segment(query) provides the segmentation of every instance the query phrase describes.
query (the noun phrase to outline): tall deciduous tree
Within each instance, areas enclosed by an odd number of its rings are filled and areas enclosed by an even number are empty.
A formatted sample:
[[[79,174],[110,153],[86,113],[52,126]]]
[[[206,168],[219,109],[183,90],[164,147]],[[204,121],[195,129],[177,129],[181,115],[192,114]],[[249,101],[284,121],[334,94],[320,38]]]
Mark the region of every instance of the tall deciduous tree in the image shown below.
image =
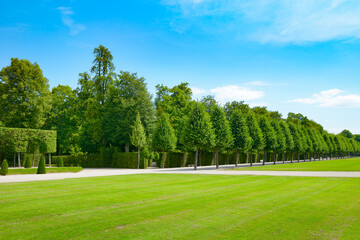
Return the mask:
[[[133,145],[138,148],[138,170],[140,167],[140,154],[141,148],[143,148],[146,144],[146,134],[140,118],[140,114],[138,113],[136,117],[136,119],[132,128],[132,132],[130,136],[130,140]]]
[[[226,149],[232,144],[233,140],[232,136],[229,122],[226,117],[226,115],[223,109],[215,103],[214,103],[209,106],[212,126],[214,130],[215,138],[214,144],[215,152],[214,156],[215,160],[216,168],[218,168],[219,164],[218,157],[218,153],[219,149]]]
[[[207,113],[204,105],[200,103],[195,102],[191,108],[191,110],[188,115],[187,120],[185,124],[183,133],[182,137],[184,138],[183,141],[193,145],[196,149],[195,158],[194,170],[198,169],[197,168],[198,156],[199,151],[199,147],[204,148],[209,148],[214,146],[215,140],[215,135],[212,126],[209,114]]]
[[[129,136],[131,129],[138,112],[140,114],[142,123],[145,129],[147,134],[151,134],[154,126],[154,106],[152,100],[152,95],[148,92],[144,77],[138,77],[136,73],[123,72],[121,71],[109,93],[109,97],[105,105],[104,122],[104,128],[106,135],[106,142],[110,145],[116,146],[120,145],[125,146],[125,152],[129,152],[129,147],[130,141]]]
[[[91,72],[95,74],[94,78],[94,82],[96,93],[97,98],[102,105],[104,105],[106,99],[109,86],[112,84],[113,78],[114,65],[112,61],[113,57],[111,53],[108,48],[104,47],[103,45],[99,45],[98,47],[94,49],[93,53],[94,57],[93,64],[94,64],[91,69]]]
[[[170,124],[169,119],[166,113],[163,113],[158,117],[156,127],[153,136],[153,140],[152,142],[154,149],[159,150],[163,152],[163,159],[162,166],[164,169],[165,163],[165,151],[170,151],[175,149],[177,139],[174,131]]]
[[[233,147],[236,151],[236,158],[235,165],[236,167],[239,162],[239,152],[249,153],[248,152],[252,145],[252,138],[251,138],[249,133],[249,129],[246,122],[246,115],[243,114],[240,109],[237,109],[233,111],[232,112],[230,119],[230,123],[233,139]],[[252,167],[252,157],[250,154],[250,164]]]
[[[0,120],[5,126],[9,127],[32,128],[41,128],[44,124],[46,119],[44,114],[50,109],[51,103],[51,98],[48,81],[43,75],[42,71],[37,63],[31,63],[30,61],[23,59],[12,58],[10,66],[4,67],[0,72]]]
[[[47,113],[48,117],[46,122],[43,128],[49,129],[56,130],[58,139],[57,144],[57,153],[61,155],[62,154],[66,154],[78,152],[80,151],[78,144],[78,130],[80,121],[79,119],[80,117],[77,112],[77,105],[76,92],[68,86],[59,85],[52,89],[52,109]]]

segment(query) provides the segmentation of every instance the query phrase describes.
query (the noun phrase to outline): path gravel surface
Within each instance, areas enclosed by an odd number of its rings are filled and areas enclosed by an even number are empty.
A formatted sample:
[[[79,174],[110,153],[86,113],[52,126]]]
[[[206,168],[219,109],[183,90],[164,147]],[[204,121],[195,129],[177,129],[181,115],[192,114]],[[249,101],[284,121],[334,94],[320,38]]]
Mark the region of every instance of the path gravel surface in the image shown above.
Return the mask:
[[[73,178],[92,177],[135,174],[200,174],[223,175],[256,175],[279,176],[315,177],[360,177],[360,172],[339,172],[317,171],[229,171],[225,170],[235,167],[234,166],[224,165],[217,169],[213,166],[198,167],[198,170],[194,171],[193,167],[175,168],[168,168],[162,169],[158,168],[148,169],[116,169],[112,168],[90,169],[85,169],[77,173],[51,173],[40,175],[34,174],[14,175],[0,176],[0,183],[23,182],[33,181],[54,180]]]

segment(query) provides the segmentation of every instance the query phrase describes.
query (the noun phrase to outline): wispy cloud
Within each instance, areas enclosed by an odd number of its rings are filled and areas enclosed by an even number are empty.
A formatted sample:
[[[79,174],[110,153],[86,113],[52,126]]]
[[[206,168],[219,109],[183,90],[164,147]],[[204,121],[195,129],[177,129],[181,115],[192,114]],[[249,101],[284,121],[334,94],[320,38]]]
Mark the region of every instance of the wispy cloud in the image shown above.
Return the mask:
[[[184,23],[178,19],[187,19],[195,21],[186,21],[187,26],[190,22],[198,27],[207,30],[210,28],[230,29],[243,38],[244,37],[263,43],[294,43],[299,44],[311,42],[319,42],[342,39],[356,39],[360,38],[360,1],[356,0],[297,0],[293,1],[283,0],[226,0],[222,1],[212,0],[163,0],[162,2],[170,7],[176,14],[177,19],[172,22],[173,25]],[[205,23],[210,18],[218,24],[211,23],[211,27]]]
[[[226,102],[237,101],[249,101],[256,100],[261,98],[265,95],[264,91],[255,90],[249,87],[244,85],[240,86],[236,85],[228,85],[215,88],[207,90],[208,89],[203,89],[195,87],[191,87],[193,94],[197,97],[199,97],[207,95],[213,95],[218,102],[222,104],[225,104]],[[264,105],[263,103],[259,104],[253,103],[252,104],[257,106],[260,105]]]
[[[192,92],[194,95],[198,95],[203,94],[207,92],[206,89],[203,89],[195,87],[191,87]]]
[[[360,108],[360,95],[352,94],[346,94],[345,90],[335,89],[331,89],[329,90],[319,92],[321,93],[316,93],[311,96],[313,97],[307,98],[301,98],[292,100],[289,102],[295,102],[305,104],[312,104],[316,105],[320,107],[333,107],[354,108]]]
[[[74,13],[71,7],[58,7],[57,10],[59,10],[61,15],[62,23],[68,27],[69,27],[71,36],[72,35],[75,35],[79,33],[84,30],[85,30],[85,26],[81,24],[75,23],[75,22],[72,17],[71,17]]]

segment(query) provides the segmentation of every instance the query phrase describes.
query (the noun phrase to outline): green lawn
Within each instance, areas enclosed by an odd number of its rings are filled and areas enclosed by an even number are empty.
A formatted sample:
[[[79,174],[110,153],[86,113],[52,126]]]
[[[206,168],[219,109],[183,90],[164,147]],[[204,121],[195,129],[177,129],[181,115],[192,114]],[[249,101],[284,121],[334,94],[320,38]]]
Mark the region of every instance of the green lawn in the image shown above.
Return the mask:
[[[232,170],[247,170],[280,171],[360,171],[360,158],[350,158],[346,159],[342,159],[330,160],[310,162],[302,162],[298,163],[295,160],[293,164],[289,164],[267,165],[263,166],[243,167],[231,169]]]
[[[46,172],[48,173],[52,173],[69,172],[78,172],[82,170],[82,167],[54,167],[52,168],[46,168]],[[29,174],[36,174],[37,172],[37,168],[19,168],[17,169],[9,169],[8,175]]]
[[[149,175],[133,175],[32,182],[0,184],[0,239],[179,239],[354,239],[358,239],[360,235],[360,178],[275,177],[271,176],[232,176],[190,175]]]

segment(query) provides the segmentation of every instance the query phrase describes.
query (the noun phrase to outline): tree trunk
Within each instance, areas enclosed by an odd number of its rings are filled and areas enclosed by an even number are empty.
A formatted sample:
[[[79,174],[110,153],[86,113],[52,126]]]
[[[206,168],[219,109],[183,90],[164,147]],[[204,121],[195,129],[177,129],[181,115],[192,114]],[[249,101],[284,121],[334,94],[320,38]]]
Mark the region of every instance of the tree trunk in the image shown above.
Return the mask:
[[[285,163],[285,156],[286,158],[284,151],[282,154],[283,161],[281,162]]]
[[[292,164],[293,162],[293,152],[291,152],[290,155],[290,160]]]
[[[227,157],[226,164],[229,165],[229,153],[227,149]]]
[[[267,155],[266,150],[263,150],[263,164],[261,165],[265,165],[266,159],[266,153]]]
[[[218,150],[216,147],[215,151],[215,155],[216,161],[215,159],[216,163],[216,168],[218,169],[219,168],[218,155]]]
[[[186,152],[183,153],[183,158],[182,167],[186,166],[185,165],[186,156]]]
[[[49,167],[51,167],[51,153],[49,153]]]
[[[16,154],[14,153],[13,164],[14,168],[16,165]]]
[[[139,170],[140,166],[140,148],[138,148],[138,167],[137,167]]]
[[[300,159],[300,155],[298,151],[297,156],[297,161],[299,164]]]
[[[35,154],[33,153],[32,166],[32,167],[36,166],[34,165],[35,163]]]
[[[163,155],[162,168],[166,167],[165,166],[165,151],[163,151]]]
[[[18,167],[21,167],[21,164],[20,153],[18,153]]]
[[[254,165],[253,164],[252,159],[253,155],[252,157],[252,151],[250,149],[250,166]]]
[[[272,154],[273,156],[273,163],[275,166],[276,162],[276,158],[274,150]]]
[[[198,147],[196,146],[195,160],[194,165],[194,170],[197,170],[197,166],[198,154]]]
[[[129,144],[127,142],[125,145],[125,152],[129,152]]]
[[[201,149],[199,149],[199,166],[202,166],[201,157]]]
[[[235,164],[236,168],[238,164],[239,153],[238,149],[236,152],[236,157]]]

